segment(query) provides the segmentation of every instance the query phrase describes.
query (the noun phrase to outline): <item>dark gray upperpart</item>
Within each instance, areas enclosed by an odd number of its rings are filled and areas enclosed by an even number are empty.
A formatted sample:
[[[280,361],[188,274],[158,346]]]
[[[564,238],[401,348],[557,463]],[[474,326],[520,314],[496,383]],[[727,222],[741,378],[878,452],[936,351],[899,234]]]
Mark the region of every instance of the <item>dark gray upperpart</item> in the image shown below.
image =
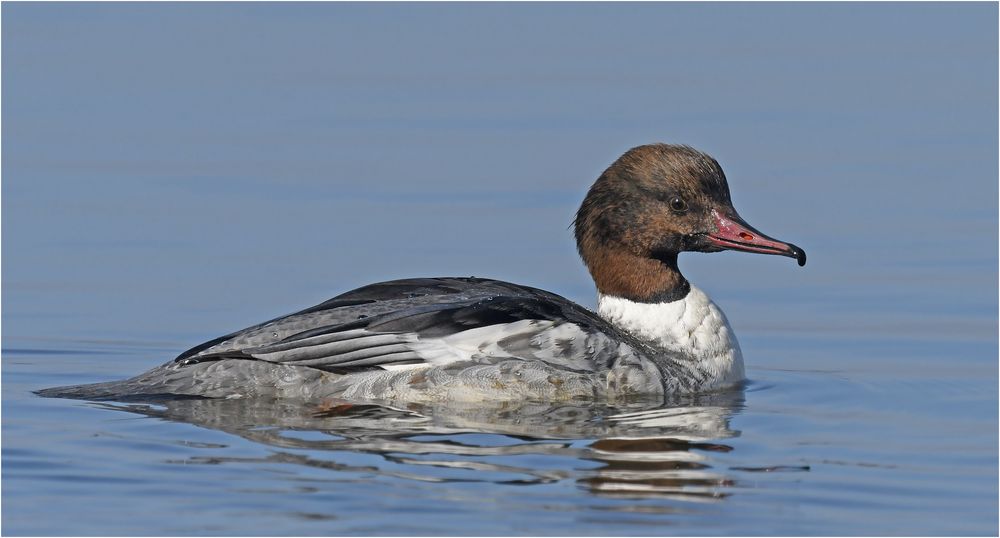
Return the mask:
[[[336,373],[345,373],[379,366],[420,362],[421,358],[412,352],[399,349],[399,340],[384,337],[389,335],[412,334],[422,338],[444,337],[466,330],[527,320],[542,320],[574,324],[586,333],[603,333],[620,341],[633,339],[592,312],[558,295],[534,288],[491,279],[447,277],[394,280],[368,285],[342,294],[313,307],[232,333],[195,347],[179,355],[174,361],[184,364],[229,358],[255,359],[292,365],[304,365]]]
[[[87,399],[146,399],[176,395],[202,397],[229,397],[236,394],[272,396],[286,394],[307,397],[353,391],[352,384],[374,387],[401,382],[413,387],[415,381],[400,374],[386,375],[382,367],[426,362],[426,357],[413,348],[414,340],[434,340],[468,330],[534,320],[540,322],[496,342],[497,357],[485,351],[471,359],[478,364],[494,365],[504,372],[515,367],[509,360],[520,358],[535,375],[565,375],[582,383],[580,391],[587,392],[590,383],[597,392],[614,369],[611,379],[622,379],[640,363],[657,364],[642,382],[665,383],[682,378],[677,358],[668,358],[588,310],[560,296],[539,289],[496,280],[470,277],[405,279],[372,284],[345,293],[313,307],[217,338],[181,353],[176,359],[134,378],[124,381],[39,390],[41,396]],[[458,363],[433,370],[446,382],[480,383]],[[560,341],[558,329],[568,330],[574,338]],[[657,386],[655,392],[669,392],[670,388]],[[274,391],[264,385],[281,385]]]

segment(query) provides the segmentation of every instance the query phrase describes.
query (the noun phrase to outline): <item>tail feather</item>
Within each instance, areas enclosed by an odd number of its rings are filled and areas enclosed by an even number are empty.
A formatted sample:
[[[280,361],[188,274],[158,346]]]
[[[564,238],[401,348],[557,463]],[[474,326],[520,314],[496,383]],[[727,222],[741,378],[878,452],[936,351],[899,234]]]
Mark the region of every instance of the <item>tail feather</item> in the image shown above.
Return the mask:
[[[204,396],[171,392],[157,392],[145,389],[141,386],[130,382],[130,380],[55,387],[32,391],[38,396],[48,398],[59,398],[98,401],[141,401],[194,398],[198,399],[205,398]]]
[[[284,396],[307,397],[323,385],[322,381],[339,376],[304,366],[290,366],[249,359],[223,359],[214,361],[184,365],[172,361],[129,379],[109,382],[48,388],[34,392],[41,397],[74,399],[98,401],[142,401],[187,398],[225,398],[263,396]]]

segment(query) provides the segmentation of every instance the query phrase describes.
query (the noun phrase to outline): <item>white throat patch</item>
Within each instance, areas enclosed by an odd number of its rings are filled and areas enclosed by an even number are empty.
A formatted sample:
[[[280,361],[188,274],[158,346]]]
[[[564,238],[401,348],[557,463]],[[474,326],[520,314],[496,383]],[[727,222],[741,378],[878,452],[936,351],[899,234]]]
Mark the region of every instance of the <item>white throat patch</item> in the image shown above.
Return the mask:
[[[741,350],[734,334],[725,316],[704,292],[692,285],[688,294],[682,299],[673,302],[647,303],[636,302],[614,296],[598,295],[598,314],[621,329],[668,352],[681,352],[694,358],[698,368],[710,375],[703,389],[725,386],[741,381],[745,376]]]

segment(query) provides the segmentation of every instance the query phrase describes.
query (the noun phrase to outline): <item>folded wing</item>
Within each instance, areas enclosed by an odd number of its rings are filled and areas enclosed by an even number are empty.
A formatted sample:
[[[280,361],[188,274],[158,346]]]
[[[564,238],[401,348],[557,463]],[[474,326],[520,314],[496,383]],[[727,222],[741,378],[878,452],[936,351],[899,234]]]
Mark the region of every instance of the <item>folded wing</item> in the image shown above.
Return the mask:
[[[403,280],[379,283],[348,292],[309,309],[221,337],[181,354],[176,360],[183,364],[228,358],[237,358],[311,367],[341,373],[362,369],[444,365],[464,361],[486,362],[512,358],[543,361],[557,367],[581,372],[607,368],[620,348],[622,335],[596,315],[561,297],[536,289],[488,279],[443,278]]]

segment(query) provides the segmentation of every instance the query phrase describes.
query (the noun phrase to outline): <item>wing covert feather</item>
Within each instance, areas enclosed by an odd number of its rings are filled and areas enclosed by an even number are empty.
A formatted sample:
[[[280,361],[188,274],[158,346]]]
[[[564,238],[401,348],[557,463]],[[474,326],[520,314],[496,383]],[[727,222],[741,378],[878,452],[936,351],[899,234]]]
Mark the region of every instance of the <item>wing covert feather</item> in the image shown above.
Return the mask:
[[[407,279],[378,283],[347,292],[319,305],[218,338],[181,354],[175,361],[196,362],[225,358],[241,358],[304,366],[339,372],[404,364],[441,364],[461,360],[486,362],[499,357],[546,361],[557,367],[587,372],[608,365],[623,336],[595,314],[559,296],[536,289],[493,280],[469,278]]]

